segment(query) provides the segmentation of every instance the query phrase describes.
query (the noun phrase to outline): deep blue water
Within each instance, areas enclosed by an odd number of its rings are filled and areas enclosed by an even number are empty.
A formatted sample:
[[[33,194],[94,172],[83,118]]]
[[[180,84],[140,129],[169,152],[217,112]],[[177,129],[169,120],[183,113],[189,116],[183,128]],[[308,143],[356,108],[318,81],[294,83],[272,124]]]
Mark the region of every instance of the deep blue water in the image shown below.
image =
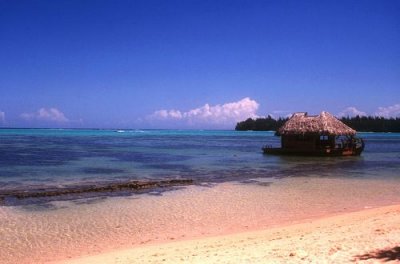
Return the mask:
[[[360,133],[359,136],[365,139],[366,147],[361,157],[315,158],[267,156],[262,154],[261,149],[263,145],[279,145],[279,138],[272,132],[212,131],[170,130],[73,130],[49,129],[0,129],[0,190],[66,185],[93,182],[116,181],[134,179],[190,178],[200,182],[217,182],[237,180],[242,181],[263,177],[272,177],[276,178],[301,176],[314,177],[352,177],[385,179],[390,178],[400,178],[400,133]]]

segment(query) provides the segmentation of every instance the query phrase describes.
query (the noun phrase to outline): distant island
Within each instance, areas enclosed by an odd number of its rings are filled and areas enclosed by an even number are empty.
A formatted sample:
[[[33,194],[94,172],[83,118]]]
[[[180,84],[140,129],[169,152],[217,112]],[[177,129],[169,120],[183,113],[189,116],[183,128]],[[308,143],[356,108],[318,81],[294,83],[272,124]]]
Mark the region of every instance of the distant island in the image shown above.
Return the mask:
[[[357,116],[353,117],[343,117],[338,119],[350,127],[360,132],[400,132],[400,117],[393,118],[389,118],[370,116]],[[247,120],[239,122],[236,125],[235,130],[240,131],[245,131],[249,130],[256,131],[275,131],[285,123],[289,118],[283,118],[273,119],[270,115],[264,118],[259,118],[255,119],[249,118]]]

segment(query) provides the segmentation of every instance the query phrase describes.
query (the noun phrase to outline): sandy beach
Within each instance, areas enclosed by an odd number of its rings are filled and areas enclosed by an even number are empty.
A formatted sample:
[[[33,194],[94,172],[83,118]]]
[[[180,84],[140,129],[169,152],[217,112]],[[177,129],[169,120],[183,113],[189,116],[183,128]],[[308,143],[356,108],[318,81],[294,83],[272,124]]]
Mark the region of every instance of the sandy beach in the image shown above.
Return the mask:
[[[67,264],[110,263],[235,263],[345,263],[353,262],[357,263],[400,262],[400,205],[390,206],[364,210],[287,226],[252,232],[185,241],[167,243],[111,252],[103,254],[58,262]]]
[[[391,181],[300,177],[276,180],[270,179],[259,179],[246,184],[224,183],[211,186],[192,186],[161,194],[152,194],[73,201],[59,201],[48,204],[10,207],[0,207],[0,256],[3,263],[87,263],[256,263],[282,263],[304,261],[344,263],[351,261],[380,261],[365,254],[374,254],[381,250],[396,249],[400,244],[400,207],[399,186],[395,180]]]

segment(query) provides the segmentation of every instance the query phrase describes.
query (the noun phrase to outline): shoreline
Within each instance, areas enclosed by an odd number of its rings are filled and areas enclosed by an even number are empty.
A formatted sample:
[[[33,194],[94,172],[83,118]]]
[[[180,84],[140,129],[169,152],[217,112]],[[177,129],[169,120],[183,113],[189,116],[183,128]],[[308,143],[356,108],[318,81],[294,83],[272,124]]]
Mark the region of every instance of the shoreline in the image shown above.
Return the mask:
[[[269,230],[281,229],[303,223],[313,222],[358,211],[366,212],[371,208],[379,208],[383,206],[400,205],[400,186],[397,180],[379,180],[357,179],[295,177],[276,180],[262,178],[243,184],[238,182],[224,183],[208,186],[188,186],[169,192],[140,194],[124,197],[112,197],[96,199],[86,199],[71,201],[57,201],[42,205],[14,206],[0,206],[0,227],[2,238],[0,242],[0,257],[6,263],[55,263],[85,256],[95,256],[114,252],[118,255],[125,250],[142,250],[152,246],[164,248],[171,242],[181,243],[182,248],[197,241],[212,239],[222,239],[239,234],[262,233]],[[299,237],[295,244],[288,240],[277,249],[297,246],[301,242]],[[222,258],[234,261],[241,250],[233,251],[227,250],[231,254]],[[174,259],[175,255],[170,255],[171,260],[183,262],[180,258]],[[261,251],[272,252],[272,248],[267,248]],[[252,239],[263,242],[262,237]],[[294,252],[282,252],[283,256]],[[400,227],[400,219],[395,223]],[[151,262],[152,253],[147,259]]]
[[[135,263],[139,258],[141,263],[175,263],[179,262],[192,263],[239,263],[243,262],[260,263],[270,262],[279,263],[289,263],[317,261],[334,262],[361,262],[400,261],[400,204],[352,212],[310,220],[304,222],[254,231],[209,237],[198,238],[185,240],[133,247],[129,249],[116,250],[89,256],[84,256],[72,259],[66,259],[50,263],[64,264],[103,263]]]

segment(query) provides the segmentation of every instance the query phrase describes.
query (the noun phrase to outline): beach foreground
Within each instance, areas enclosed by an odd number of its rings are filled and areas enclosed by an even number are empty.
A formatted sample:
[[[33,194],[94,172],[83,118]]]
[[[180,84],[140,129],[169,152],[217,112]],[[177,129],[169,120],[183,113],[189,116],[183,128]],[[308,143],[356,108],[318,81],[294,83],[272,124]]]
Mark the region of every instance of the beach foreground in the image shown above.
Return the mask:
[[[246,183],[224,183],[208,186],[190,186],[163,193],[136,194],[131,196],[73,200],[21,206],[0,206],[0,258],[3,263],[45,263],[77,259],[87,256],[97,256],[102,259],[83,259],[81,263],[127,263],[164,262],[218,262],[247,262],[247,257],[253,262],[297,260],[303,258],[310,260],[321,259],[344,262],[352,260],[359,256],[379,250],[389,249],[400,245],[400,185],[396,179],[377,180],[373,179],[296,177],[280,179],[255,179]]]
[[[394,205],[355,212],[309,221],[297,224],[257,231],[192,240],[167,243],[140,247],[124,250],[113,251],[108,253],[57,262],[66,264],[111,263],[175,263],[181,262],[190,263],[296,263],[300,262],[327,263],[344,263],[353,262],[357,263],[400,262],[400,205]]]

